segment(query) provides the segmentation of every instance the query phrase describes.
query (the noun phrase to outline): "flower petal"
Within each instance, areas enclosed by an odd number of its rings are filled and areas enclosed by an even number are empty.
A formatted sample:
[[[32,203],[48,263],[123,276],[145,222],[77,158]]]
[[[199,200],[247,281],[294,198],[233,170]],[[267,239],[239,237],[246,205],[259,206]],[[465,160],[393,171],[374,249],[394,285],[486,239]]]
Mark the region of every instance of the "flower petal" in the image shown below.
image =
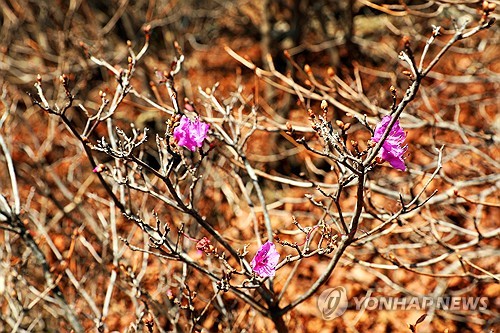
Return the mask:
[[[173,135],[179,146],[185,147],[192,151],[196,151],[196,147],[202,147],[203,143],[207,136],[210,125],[199,120],[191,121],[187,116],[182,116],[179,125],[173,130]]]
[[[392,119],[393,118],[389,115],[383,117],[380,123],[376,126],[373,137],[372,138],[373,141],[378,142],[382,137],[387,127]]]
[[[406,167],[404,163],[404,155],[407,150],[407,146],[401,146],[404,142],[406,138],[406,134],[400,125],[399,120],[396,120],[383,144],[378,156],[391,164],[391,166],[402,171],[406,171]],[[380,123],[376,126],[373,137],[371,139],[375,142],[379,142],[381,139],[389,124],[392,120],[392,116],[388,115],[383,117]]]
[[[279,254],[276,250],[275,246],[272,242],[268,241],[260,247],[250,264],[254,272],[261,277],[273,277],[276,271],[276,267],[279,261]]]

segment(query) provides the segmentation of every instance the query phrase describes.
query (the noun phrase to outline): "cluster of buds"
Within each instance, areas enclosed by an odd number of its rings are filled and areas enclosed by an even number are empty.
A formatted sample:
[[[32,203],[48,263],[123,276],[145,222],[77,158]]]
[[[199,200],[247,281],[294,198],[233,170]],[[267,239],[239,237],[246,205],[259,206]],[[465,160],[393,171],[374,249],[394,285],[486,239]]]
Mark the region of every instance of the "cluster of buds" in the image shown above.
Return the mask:
[[[482,6],[482,13],[481,22],[484,22],[488,20],[490,13],[494,11],[496,8],[496,4],[488,1],[483,1]]]
[[[325,249],[326,254],[327,253],[332,253],[337,243],[338,238],[342,235],[341,234],[331,226],[325,225],[322,229],[321,234],[323,238],[327,241]]]
[[[320,129],[320,124],[317,119],[317,118],[312,109],[308,109],[307,112],[308,112],[309,120],[312,124],[312,128],[316,131],[318,132]]]
[[[339,128],[344,132],[348,130],[351,126],[351,123],[344,123],[344,122],[340,120],[336,120],[336,123]]]
[[[488,14],[492,12],[496,9],[496,4],[491,2],[485,1],[483,1],[482,5],[482,9],[485,14]]]
[[[201,251],[208,255],[213,254],[214,254],[216,250],[214,246],[212,245],[210,241],[207,237],[203,237],[197,242],[196,246],[197,250]]]

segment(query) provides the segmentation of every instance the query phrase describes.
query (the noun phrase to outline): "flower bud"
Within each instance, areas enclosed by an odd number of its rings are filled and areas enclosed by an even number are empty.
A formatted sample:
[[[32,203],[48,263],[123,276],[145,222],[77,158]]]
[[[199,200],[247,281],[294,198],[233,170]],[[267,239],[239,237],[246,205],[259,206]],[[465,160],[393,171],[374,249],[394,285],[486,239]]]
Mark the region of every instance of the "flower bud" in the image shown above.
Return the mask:
[[[197,250],[201,251],[207,254],[207,255],[212,253],[214,252],[214,248],[210,241],[207,237],[204,237],[198,241],[196,245]]]
[[[315,115],[312,110],[313,109],[308,109],[307,112],[308,112],[308,116],[312,119],[316,118],[315,117]]]
[[[102,164],[98,164],[93,170],[94,173],[99,173],[105,170],[106,166],[105,165],[101,163]]]
[[[321,105],[321,109],[323,109],[323,110],[327,108],[328,106],[328,104],[326,100],[322,100]]]
[[[312,73],[311,67],[307,64],[304,66],[304,72],[305,70],[306,74],[311,75]]]

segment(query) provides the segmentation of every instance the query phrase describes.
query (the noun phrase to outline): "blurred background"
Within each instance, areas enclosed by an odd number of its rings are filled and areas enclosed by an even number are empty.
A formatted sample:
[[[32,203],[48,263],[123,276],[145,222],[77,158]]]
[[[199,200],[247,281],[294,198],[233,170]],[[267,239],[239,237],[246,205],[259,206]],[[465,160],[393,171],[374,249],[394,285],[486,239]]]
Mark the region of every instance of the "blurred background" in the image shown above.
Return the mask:
[[[14,162],[22,205],[22,221],[41,250],[61,292],[87,332],[101,326],[102,331],[141,331],[148,311],[154,314],[157,331],[174,330],[167,319],[177,310],[170,302],[176,286],[168,274],[169,266],[157,258],[144,257],[115,242],[118,236],[147,241],[122,217],[114,213],[77,141],[57,117],[47,115],[33,104],[27,92],[36,93],[33,86],[39,74],[49,104],[64,104],[65,94],[58,77],[66,73],[75,102],[96,111],[100,104],[99,90],[113,95],[116,83],[112,71],[89,60],[89,54],[106,61],[116,68],[127,68],[128,42],[137,53],[145,42],[144,28],[151,28],[149,47],[134,76],[134,88],[150,98],[161,96],[168,105],[167,90],[160,85],[154,71],[168,69],[177,53],[173,45],[177,40],[186,58],[175,84],[181,100],[186,98],[203,111],[198,89],[216,88],[223,102],[240,88],[264,110],[265,115],[284,125],[286,121],[309,126],[307,112],[296,96],[256,78],[255,73],[231,57],[223,47],[227,46],[262,69],[270,70],[267,54],[273,58],[274,69],[307,87],[306,63],[320,82],[336,76],[358,94],[345,94],[334,89],[330,94],[356,111],[378,117],[377,107],[389,109],[392,103],[389,87],[394,85],[400,98],[409,84],[397,54],[403,49],[402,38],[407,35],[418,60],[434,25],[442,26],[442,36],[429,51],[430,60],[465,19],[477,23],[481,18],[482,1],[469,0],[403,1],[365,0],[259,0],[255,1],[137,0],[48,0],[44,1],[0,0],[0,83],[2,100],[0,130]],[[445,144],[448,150],[443,176],[431,187],[449,195],[426,213],[471,231],[478,227],[491,231],[498,227],[498,207],[457,200],[453,193],[454,185],[462,181],[461,193],[498,203],[498,154],[500,53],[497,23],[492,28],[454,46],[424,82],[419,95],[402,119],[411,147],[407,162],[425,175],[435,163],[435,148]],[[1,223],[0,240],[0,331],[69,332],[68,315],[47,288],[43,266],[20,236]],[[426,324],[431,331],[465,332],[498,328],[499,283],[461,276],[442,280],[399,271],[387,273],[393,283],[415,291],[423,288],[429,293],[449,288],[491,298],[496,301],[487,313],[438,315]],[[259,133],[248,143],[248,158],[257,170],[332,184],[331,165],[323,159],[299,150],[281,133]],[[295,332],[368,332],[407,331],[406,323],[413,323],[422,313],[372,311],[357,319],[355,313],[329,323],[320,319],[313,301],[298,308],[287,320]],[[258,318],[232,296],[226,298],[236,315],[228,320],[216,309],[206,312],[202,326],[208,331],[250,331],[272,330],[272,323]],[[242,238],[241,216],[224,209],[232,204],[220,190],[225,178],[209,180],[200,209],[205,215],[214,217],[235,238]],[[263,182],[270,199],[296,198],[274,212],[277,225],[284,229],[290,226],[290,213],[315,222],[322,213],[303,199],[305,191]],[[364,295],[366,290],[387,291],[387,282],[382,273],[368,273],[348,259],[329,285],[347,284],[351,295]],[[148,127],[155,133],[164,133],[166,116],[129,95],[116,112],[117,125],[134,122],[138,128]],[[477,253],[478,263],[489,272],[498,272],[498,236],[470,246],[476,251],[481,246],[490,252]],[[290,295],[301,294],[301,283],[309,283],[325,266],[306,263]],[[13,203],[11,184],[4,154],[0,156],[0,192]],[[412,193],[412,183],[400,175],[385,179],[386,186]],[[365,248],[359,257],[366,261],[384,262],[384,255]],[[77,106],[67,113],[76,126],[84,126],[85,116]],[[382,241],[384,247],[417,237],[410,230],[404,235]],[[407,256],[439,256],[439,252],[405,249]],[[351,117],[332,107],[333,119],[349,121]],[[114,294],[105,295],[111,278],[118,281]],[[179,217],[165,208],[153,207],[172,219]],[[378,201],[374,201],[390,210],[398,203]],[[425,120],[425,124],[412,125],[412,117]],[[116,219],[117,230],[110,230],[109,219]],[[318,110],[319,101],[311,100],[307,105]],[[467,242],[467,233],[451,241]],[[195,284],[203,290],[205,281],[200,277]],[[137,205],[152,209],[145,200]],[[454,126],[433,126],[441,121]],[[369,139],[367,131],[356,139]],[[98,128],[92,141],[104,132]],[[420,215],[411,221],[426,221]],[[158,158],[152,153],[150,164]],[[133,296],[140,290],[143,297]]]

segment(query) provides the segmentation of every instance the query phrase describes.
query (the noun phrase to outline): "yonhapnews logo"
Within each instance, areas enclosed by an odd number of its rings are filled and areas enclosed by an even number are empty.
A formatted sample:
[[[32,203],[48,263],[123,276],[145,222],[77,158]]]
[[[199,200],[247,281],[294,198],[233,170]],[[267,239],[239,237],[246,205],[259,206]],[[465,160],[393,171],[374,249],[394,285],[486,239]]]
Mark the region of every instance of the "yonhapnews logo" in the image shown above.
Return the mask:
[[[329,288],[322,292],[317,301],[317,305],[323,319],[326,320],[331,320],[344,314],[347,308],[348,304],[346,289],[341,286],[333,288]]]
[[[379,296],[377,297],[356,297],[352,298],[353,304],[352,308],[357,311],[384,310],[384,311],[393,310],[401,310],[405,311],[420,310],[427,310],[431,308],[450,311],[472,311],[479,310],[483,311],[487,309],[489,301],[488,297],[461,297],[451,296],[431,297],[427,296],[417,297],[391,297]],[[322,292],[317,300],[317,306],[321,315],[324,320],[331,320],[344,314],[348,307],[349,303],[345,287],[339,286],[327,289]]]

